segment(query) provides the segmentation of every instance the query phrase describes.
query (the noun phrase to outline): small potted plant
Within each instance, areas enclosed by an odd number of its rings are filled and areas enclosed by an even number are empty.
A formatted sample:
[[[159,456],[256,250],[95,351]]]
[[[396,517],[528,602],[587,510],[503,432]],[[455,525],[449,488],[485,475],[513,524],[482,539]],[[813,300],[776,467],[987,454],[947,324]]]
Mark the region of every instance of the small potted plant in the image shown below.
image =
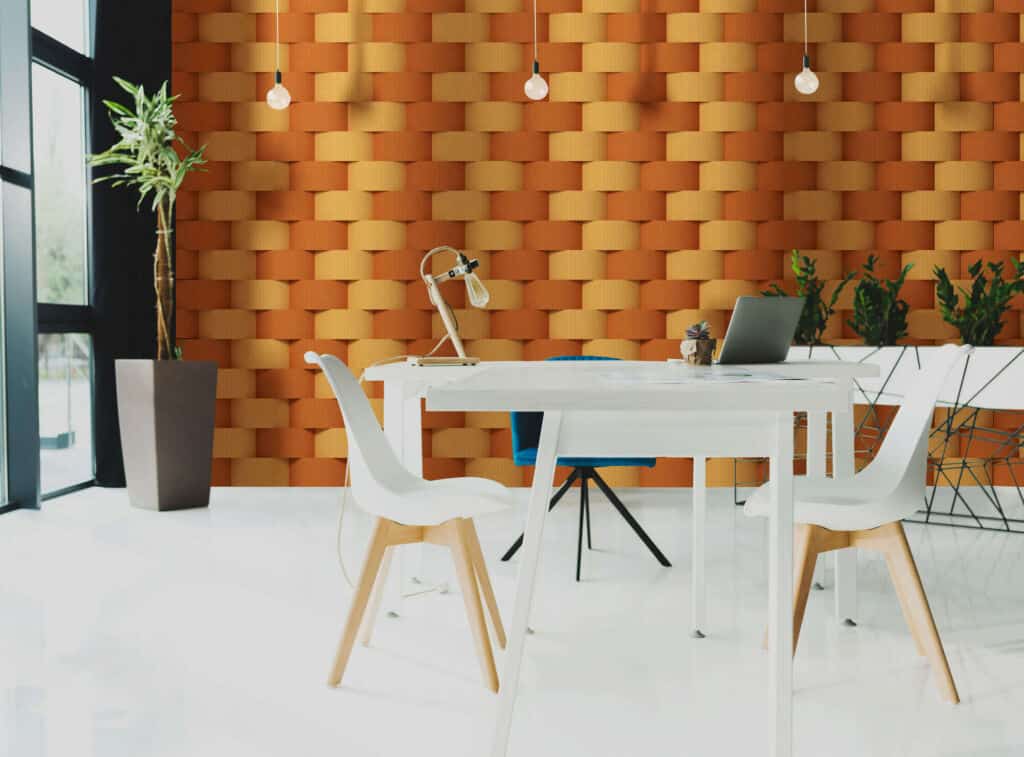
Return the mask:
[[[172,107],[176,97],[168,96],[166,82],[154,95],[147,95],[144,88],[115,77],[117,84],[131,96],[133,108],[114,101],[103,101],[120,140],[106,151],[89,157],[92,167],[114,166],[115,170],[94,180],[134,188],[138,193],[138,208],[147,200],[156,222],[156,242],[153,254],[153,282],[156,313],[156,360],[119,360],[115,362],[119,421],[128,492],[133,505],[146,509],[167,510],[206,506],[209,500],[217,365],[209,361],[182,361],[180,349],[174,344],[172,324],[174,309],[173,213],[177,193],[186,176],[204,163],[203,148],[192,150],[175,133],[176,120]]]
[[[706,320],[689,326],[686,331],[686,338],[680,342],[680,353],[686,363],[693,365],[711,365],[717,340],[710,337],[710,325]]]
[[[945,321],[958,329],[963,343],[975,346],[992,346],[1003,327],[1003,316],[1009,307],[1011,298],[1024,291],[1024,264],[1017,260],[1011,260],[1015,271],[1008,277],[1003,277],[1004,264],[1000,262],[990,262],[986,265],[992,279],[986,276],[982,262],[978,261],[969,267],[968,272],[973,280],[970,291],[960,286],[955,286],[944,269],[936,265],[934,272],[937,279],[936,294],[941,314]]]
[[[801,256],[799,251],[794,249],[791,254],[791,267],[797,284],[795,295],[806,298],[794,338],[795,345],[813,347],[821,344],[821,339],[829,320],[834,313],[836,304],[843,290],[855,274],[851,273],[842,279],[827,300],[823,297],[826,284],[816,275],[816,262],[808,256]],[[772,284],[768,290],[761,292],[765,296],[791,296],[777,284]]]
[[[908,333],[907,317],[909,310],[908,302],[899,298],[899,293],[913,264],[906,265],[896,280],[881,280],[874,274],[877,256],[869,255],[861,277],[854,291],[853,316],[847,323],[863,339],[865,344],[878,347],[894,345]]]

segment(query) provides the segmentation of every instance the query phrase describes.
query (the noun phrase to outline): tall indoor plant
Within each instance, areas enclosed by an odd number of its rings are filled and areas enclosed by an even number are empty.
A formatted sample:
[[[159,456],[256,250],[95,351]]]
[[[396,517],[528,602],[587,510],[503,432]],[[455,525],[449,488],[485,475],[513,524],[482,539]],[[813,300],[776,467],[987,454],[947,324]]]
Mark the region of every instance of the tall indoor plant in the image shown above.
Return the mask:
[[[119,140],[107,150],[88,158],[93,168],[114,168],[94,180],[137,190],[139,211],[145,202],[155,217],[156,241],[153,256],[153,281],[156,316],[156,360],[116,360],[116,371],[119,418],[127,484],[132,504],[149,509],[166,510],[207,505],[209,497],[216,377],[216,365],[211,362],[184,362],[174,342],[172,324],[174,304],[173,214],[177,193],[187,175],[204,164],[204,147],[191,150],[175,132],[176,119],[172,109],[176,96],[168,96],[166,81],[152,96],[143,87],[115,77],[116,83],[133,99],[129,105],[109,100],[104,102]]]

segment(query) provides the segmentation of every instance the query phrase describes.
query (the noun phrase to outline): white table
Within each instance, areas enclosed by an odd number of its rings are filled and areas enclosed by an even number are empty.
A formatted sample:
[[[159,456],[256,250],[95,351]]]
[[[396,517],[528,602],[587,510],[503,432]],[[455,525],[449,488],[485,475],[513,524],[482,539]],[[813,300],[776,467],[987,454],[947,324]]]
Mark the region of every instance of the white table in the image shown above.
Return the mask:
[[[768,457],[774,505],[769,527],[769,632],[771,663],[773,726],[769,752],[777,757],[791,755],[792,735],[793,413],[802,411],[814,413],[841,412],[850,404],[846,384],[821,380],[775,380],[734,383],[709,380],[707,372],[667,363],[538,363],[495,365],[427,390],[427,409],[469,411],[544,411],[533,484],[530,495],[523,551],[498,708],[492,757],[505,757],[542,540],[557,458],[563,456],[680,457]]]
[[[384,431],[406,468],[418,475],[422,474],[422,425],[420,401],[431,388],[476,375],[492,366],[515,367],[566,365],[578,366],[582,363],[539,363],[535,361],[483,362],[475,366],[441,366],[419,367],[408,362],[394,363],[371,367],[366,370],[365,380],[384,382]],[[852,397],[854,380],[879,376],[879,366],[870,363],[838,361],[830,353],[814,360],[794,347],[798,360],[769,366],[732,366],[736,369],[770,373],[793,378],[817,378],[834,380]],[[705,456],[694,457],[692,553],[692,632],[699,637],[706,628],[704,526],[706,518]],[[856,553],[852,550],[836,550],[835,555],[835,612],[837,621],[849,623],[856,615],[857,590],[856,575]],[[833,474],[839,476],[853,475],[854,423],[851,404],[841,406],[832,408],[833,450]],[[827,453],[827,412],[812,411],[808,413],[807,472],[811,475],[825,476]],[[403,594],[414,579],[412,567],[418,565],[418,560],[399,557],[399,569],[390,572],[383,604],[391,614],[401,613]],[[621,361],[616,364],[628,371],[663,364],[647,361]],[[411,544],[403,551],[414,552],[421,548]],[[388,550],[388,560],[396,550]],[[819,559],[819,572],[825,562]]]

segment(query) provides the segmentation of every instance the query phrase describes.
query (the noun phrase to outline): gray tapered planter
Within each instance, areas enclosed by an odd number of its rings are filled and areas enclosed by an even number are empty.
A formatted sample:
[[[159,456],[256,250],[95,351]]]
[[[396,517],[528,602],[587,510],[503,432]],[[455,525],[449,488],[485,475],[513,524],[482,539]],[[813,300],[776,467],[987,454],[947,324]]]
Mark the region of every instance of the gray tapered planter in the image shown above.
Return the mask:
[[[116,360],[116,376],[119,422],[128,491],[131,503],[140,508],[162,511],[208,506],[209,501],[217,369],[213,361]]]

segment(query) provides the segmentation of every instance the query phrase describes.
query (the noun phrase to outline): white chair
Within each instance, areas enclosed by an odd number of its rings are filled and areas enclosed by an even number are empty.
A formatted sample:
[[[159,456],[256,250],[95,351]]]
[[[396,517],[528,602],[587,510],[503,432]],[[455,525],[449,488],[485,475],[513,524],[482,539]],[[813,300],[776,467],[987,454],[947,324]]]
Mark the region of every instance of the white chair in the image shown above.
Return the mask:
[[[919,509],[925,492],[928,437],[934,406],[951,371],[971,352],[970,346],[945,345],[920,372],[914,391],[907,395],[875,458],[860,472],[846,479],[796,477],[794,493],[795,546],[794,654],[818,554],[849,547],[877,550],[883,553],[906,620],[919,653],[928,656],[945,698],[956,704],[960,699],[901,521]],[[764,485],[748,499],[744,513],[754,516],[770,515],[771,493]]]
[[[409,472],[399,461],[384,434],[361,387],[349,369],[335,356],[306,352],[305,362],[318,365],[324,372],[341,409],[347,434],[352,497],[363,510],[377,517],[375,529],[356,589],[328,682],[339,686],[376,581],[383,585],[386,575],[380,570],[387,549],[404,544],[426,542],[450,547],[483,675],[491,691],[498,691],[498,679],[480,597],[482,592],[498,644],[504,649],[506,638],[472,517],[498,511],[513,505],[510,492],[498,483],[485,479],[467,478],[427,481]],[[374,619],[372,611],[364,631],[364,642],[368,641]]]

